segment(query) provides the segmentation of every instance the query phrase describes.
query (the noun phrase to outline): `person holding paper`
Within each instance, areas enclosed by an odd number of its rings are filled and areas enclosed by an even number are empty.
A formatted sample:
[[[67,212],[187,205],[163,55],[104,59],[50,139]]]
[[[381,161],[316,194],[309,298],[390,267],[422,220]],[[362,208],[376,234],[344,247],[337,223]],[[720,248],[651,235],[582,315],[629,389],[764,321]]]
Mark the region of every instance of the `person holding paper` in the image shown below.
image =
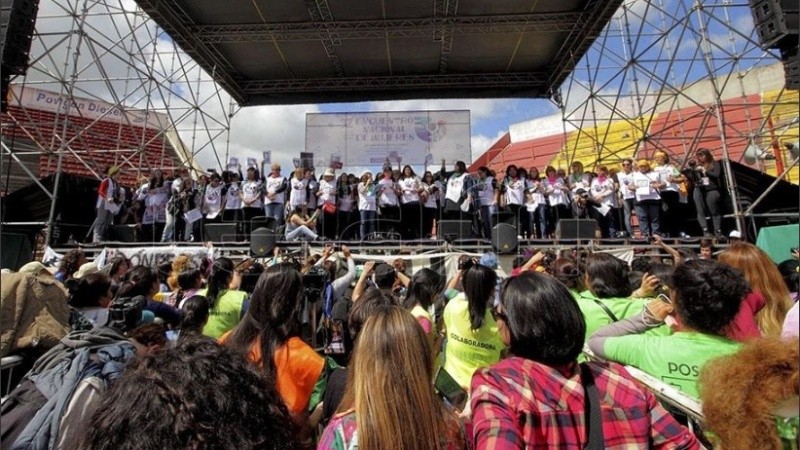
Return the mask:
[[[624,210],[624,224],[627,235],[632,237],[633,233],[631,219],[635,206],[635,192],[627,188],[632,182],[632,178],[634,173],[633,168],[633,160],[629,158],[624,158],[621,163],[622,167],[622,171],[617,173],[617,177],[619,184],[622,203]]]
[[[678,183],[683,182],[683,177],[678,169],[670,163],[669,156],[663,151],[659,150],[654,153],[655,166],[654,171],[659,173],[662,179],[665,183],[665,187],[660,191],[662,202],[662,209],[665,213],[662,220],[662,228],[663,234],[667,237],[676,237],[680,236],[682,232],[683,216],[680,209],[680,188]]]
[[[271,173],[265,177],[266,182],[265,213],[267,217],[275,220],[277,224],[276,227],[283,225],[284,221],[285,201],[285,193],[288,188],[288,183],[285,177],[281,176],[281,166],[277,163],[271,163]]]
[[[660,235],[660,221],[661,199],[659,192],[665,185],[659,173],[651,170],[650,162],[645,159],[640,159],[637,164],[638,170],[633,176],[631,182],[628,186],[628,190],[633,191],[636,198],[636,210],[639,222],[640,233],[643,238],[649,238],[654,235]]]
[[[247,179],[242,184],[242,203],[243,201],[242,213],[244,221],[244,232],[248,237],[250,230],[250,220],[262,214],[264,210],[263,199],[263,186],[260,181],[258,175],[258,169],[251,167],[247,169],[246,175]]]
[[[108,227],[111,223],[115,214],[119,211],[120,205],[118,195],[118,189],[116,178],[120,170],[119,166],[113,165],[107,171],[107,177],[102,180],[98,192],[98,197],[96,203],[96,218],[93,227],[93,242],[98,243],[103,241]]]
[[[224,196],[223,221],[226,222],[235,222],[237,223],[241,221],[241,213],[242,203],[240,181],[239,173],[235,172],[227,172],[228,177],[228,181],[223,191]]]
[[[523,177],[519,176],[518,169],[514,164],[508,166],[505,172],[505,176],[501,188],[504,195],[506,209],[514,215],[517,232],[521,237],[524,233],[522,225],[521,214],[527,214],[527,210],[523,210],[525,199],[526,181]]]
[[[600,205],[595,207],[602,237],[605,238],[612,237],[616,234],[617,228],[616,224],[618,204],[617,205],[616,187],[613,178],[609,177],[607,167],[603,165],[597,168],[598,176],[591,181],[590,196]]]
[[[571,210],[569,204],[569,196],[568,198],[569,189],[564,180],[558,173],[553,166],[548,166],[545,170],[545,177],[542,182],[544,186],[544,191],[547,196],[550,210],[549,212],[550,220],[548,220],[547,235],[553,235],[557,224],[560,219],[571,218]]]
[[[154,169],[148,183],[140,188],[138,196],[138,200],[143,201],[145,208],[142,219],[141,234],[142,239],[147,242],[156,242],[161,237],[166,224],[166,217],[167,205],[169,198],[170,182],[164,180],[163,175],[160,169]]]
[[[528,173],[526,184],[526,207],[530,217],[529,221],[530,225],[529,236],[531,238],[538,234],[537,238],[544,239],[547,234],[547,200],[545,196],[545,189],[538,170],[536,167],[531,167]]]
[[[292,178],[289,182],[290,191],[289,196],[289,211],[293,210],[299,206],[306,207],[308,197],[307,195],[308,181],[305,177],[305,171],[302,167],[296,169]]]
[[[215,172],[210,175],[210,182],[205,188],[203,206],[203,211],[206,215],[205,219],[205,223],[219,223],[222,219],[221,214],[224,204],[223,187],[220,175]]]
[[[710,236],[712,232],[718,235],[722,235],[721,224],[722,200],[720,191],[722,172],[721,166],[713,157],[710,150],[702,148],[697,151],[696,161],[689,165],[695,169],[691,173],[694,186],[693,196],[697,212],[697,218],[705,236]],[[711,215],[713,230],[708,230],[707,215]]]

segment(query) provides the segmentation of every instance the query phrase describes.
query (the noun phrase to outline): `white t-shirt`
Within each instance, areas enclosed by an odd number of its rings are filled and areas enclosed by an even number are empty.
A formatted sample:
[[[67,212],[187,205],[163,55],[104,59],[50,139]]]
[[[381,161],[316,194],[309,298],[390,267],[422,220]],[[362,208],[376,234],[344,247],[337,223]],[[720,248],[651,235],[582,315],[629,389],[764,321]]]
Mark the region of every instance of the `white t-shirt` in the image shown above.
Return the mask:
[[[526,184],[525,180],[521,178],[505,180],[506,190],[505,194],[506,198],[506,204],[511,205],[525,205],[525,197],[524,193],[526,188]]]
[[[481,206],[489,206],[495,204],[495,199],[493,183],[494,181],[493,177],[488,176],[484,179],[478,181],[478,198]]]
[[[591,181],[591,196],[602,204],[614,208],[618,207],[613,178],[607,177],[601,181],[600,177],[597,177]],[[596,197],[602,197],[599,199]]]
[[[559,177],[551,182],[547,177],[543,182],[548,199],[551,206],[562,205],[567,205],[569,204],[567,196],[563,189],[565,186],[564,180]]]
[[[241,191],[238,182],[231,182],[227,188],[226,197],[225,210],[234,210],[241,209],[242,205],[241,196]]]
[[[378,187],[380,191],[379,204],[381,207],[388,206],[398,206],[398,199],[396,194],[394,190],[395,182],[390,178],[382,178],[378,183]]]
[[[454,202],[458,203],[461,197],[462,191],[466,177],[469,175],[465,173],[459,175],[454,174],[447,180],[447,186],[445,198]]]
[[[204,200],[204,211],[206,214],[208,219],[214,219],[219,215],[222,205],[222,191],[223,187],[221,183],[216,187],[209,185],[206,186]]]
[[[440,191],[435,192],[431,192],[432,186],[438,186],[436,181],[432,185],[428,185],[423,183],[424,188],[428,194],[427,198],[424,204],[424,207],[429,208],[438,208],[437,201],[438,196],[439,198]],[[441,187],[438,188],[441,190]]]
[[[318,182],[319,185],[318,190],[321,193],[318,198],[318,206],[321,206],[326,203],[336,204],[336,181],[329,182],[323,179]]]
[[[544,188],[541,182],[537,180],[527,180],[526,184],[527,188],[528,195],[526,197],[526,206],[528,211],[535,211],[539,205],[543,205],[546,204],[546,198],[543,192]]]
[[[418,192],[421,186],[420,180],[415,177],[407,177],[399,180],[399,185],[402,192],[402,196],[401,199],[403,203],[419,202],[420,198]]]
[[[339,210],[343,212],[348,212],[352,210],[353,206],[353,192],[357,187],[354,185],[348,185],[344,190],[345,193],[338,198]]]
[[[292,208],[299,206],[304,206],[307,202],[307,192],[308,182],[305,178],[301,179],[296,179],[298,178],[294,177],[289,181],[291,192],[290,190],[289,203]]]
[[[242,183],[243,203],[243,207],[263,208],[263,204],[261,192],[261,183],[257,181],[246,181]],[[252,202],[248,206],[247,202]]]
[[[675,177],[679,176],[680,172],[676,168],[670,164],[666,164],[662,166],[656,166],[652,171],[658,172],[660,176],[662,181],[666,183],[666,186],[661,191],[668,191],[679,192],[679,187],[677,183],[672,183],[668,182],[669,176]]]
[[[571,175],[569,176],[570,186],[571,191],[574,193],[579,189],[584,189],[588,191],[591,185],[591,175],[588,173],[583,173],[579,179]]]
[[[363,182],[358,184],[359,199],[358,206],[360,211],[376,211],[376,188],[374,184],[366,185]]]
[[[280,188],[283,183],[285,179],[283,176],[274,177],[271,175],[266,178],[266,191],[267,195],[271,194],[275,194],[275,197],[272,199],[266,198],[268,203],[272,203],[283,204],[285,201],[285,191],[277,194],[274,193]]]
[[[660,173],[651,170],[649,173],[644,174],[638,171],[634,173],[633,179],[633,183],[636,188],[635,195],[637,201],[652,200],[660,200],[660,195],[657,189],[650,187],[650,182],[661,182]]]
[[[617,177],[620,185],[620,190],[622,193],[624,199],[634,199],[636,194],[628,189],[629,182],[631,183],[635,172],[625,173],[624,171],[617,173]]]

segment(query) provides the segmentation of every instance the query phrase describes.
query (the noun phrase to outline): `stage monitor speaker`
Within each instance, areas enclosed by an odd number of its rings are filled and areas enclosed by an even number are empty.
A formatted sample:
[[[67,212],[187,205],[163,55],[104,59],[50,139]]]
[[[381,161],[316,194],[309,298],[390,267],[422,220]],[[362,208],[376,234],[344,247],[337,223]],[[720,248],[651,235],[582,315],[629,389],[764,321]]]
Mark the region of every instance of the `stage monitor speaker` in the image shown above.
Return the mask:
[[[206,240],[213,242],[237,242],[236,223],[210,223],[205,225],[205,232]]]
[[[492,225],[493,227],[497,225],[502,223],[507,224],[514,226],[516,225],[516,219],[515,215],[511,212],[505,211],[501,211],[491,216],[492,220]]]
[[[250,235],[250,256],[261,258],[270,256],[276,244],[277,237],[276,239],[275,231],[265,227],[261,227],[252,231]]]
[[[491,241],[493,250],[498,254],[514,252],[517,248],[519,243],[517,230],[515,226],[505,223],[498,223],[492,230]]]
[[[0,52],[2,56],[2,73],[13,75],[24,75],[27,70],[31,43],[34,31],[39,2],[38,0],[0,0],[0,46]]]
[[[136,242],[135,225],[115,225],[110,227],[108,231],[108,237],[109,241],[129,243]]]
[[[555,233],[557,239],[573,239],[590,240],[596,238],[595,234],[598,227],[597,221],[590,219],[560,219],[557,224]]]
[[[775,48],[782,49],[796,47],[798,42],[798,33],[800,33],[800,20],[798,16],[799,9],[797,0],[748,0],[761,47],[765,49]]]
[[[443,220],[438,222],[437,234],[439,238],[448,241],[460,239],[474,239],[475,237],[473,233],[471,221],[463,220]]]

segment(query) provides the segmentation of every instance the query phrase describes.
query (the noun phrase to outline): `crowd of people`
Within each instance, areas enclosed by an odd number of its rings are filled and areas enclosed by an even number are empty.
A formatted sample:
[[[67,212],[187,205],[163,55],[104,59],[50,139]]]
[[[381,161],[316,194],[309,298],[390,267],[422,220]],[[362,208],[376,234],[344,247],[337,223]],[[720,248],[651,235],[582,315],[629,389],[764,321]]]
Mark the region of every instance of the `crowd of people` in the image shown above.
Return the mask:
[[[364,262],[346,248],[326,247],[321,255],[301,261],[276,254],[267,261],[234,261],[224,257],[197,262],[183,254],[161,267],[132,266],[121,256],[98,268],[77,250],[67,255],[55,275],[36,261],[3,276],[3,312],[3,350],[28,356],[31,368],[2,402],[1,448],[201,448],[437,449],[598,448],[696,449],[709,438],[727,448],[782,448],[774,406],[799,395],[798,254],[777,266],[756,246],[740,241],[711,256],[675,251],[659,240],[663,252],[626,262],[606,253],[577,249],[527,254],[506,277],[495,255],[462,256],[451,277],[429,266],[412,271],[404,259]],[[666,405],[627,372],[625,365],[641,369],[677,391],[708,404],[706,433],[690,431],[688,417]],[[746,379],[710,375],[752,363],[755,357],[770,375]],[[738,407],[725,407],[730,391],[737,391]],[[789,439],[797,444],[796,408]],[[760,409],[742,407],[748,397]]]
[[[285,240],[341,239],[346,240],[366,239],[389,233],[408,239],[427,238],[436,234],[436,222],[440,220],[468,220],[471,224],[471,236],[491,238],[493,226],[502,221],[512,222],[521,238],[551,239],[561,218],[596,219],[602,238],[634,236],[633,215],[638,216],[639,237],[685,237],[698,232],[705,236],[722,235],[723,194],[722,168],[708,149],[699,149],[685,167],[675,166],[665,151],[654,152],[653,159],[622,159],[620,168],[597,165],[594,172],[586,171],[580,161],[573,162],[569,172],[548,165],[541,174],[535,166],[527,170],[510,164],[501,175],[484,166],[469,174],[465,162],[457,161],[449,172],[443,160],[439,172],[426,170],[420,177],[410,165],[395,168],[388,162],[380,172],[357,175],[326,169],[318,178],[314,168],[300,167],[286,177],[277,163],[235,171],[213,172],[193,179],[185,168],[166,178],[158,168],[134,190],[117,186],[118,166],[110,168],[99,189],[93,235],[95,243],[106,240],[109,224],[135,224],[140,241],[203,241],[204,224],[227,222],[236,224],[239,236],[247,238],[253,218],[264,217],[272,221],[271,228],[282,229]],[[694,232],[685,218],[695,209],[700,231]]]

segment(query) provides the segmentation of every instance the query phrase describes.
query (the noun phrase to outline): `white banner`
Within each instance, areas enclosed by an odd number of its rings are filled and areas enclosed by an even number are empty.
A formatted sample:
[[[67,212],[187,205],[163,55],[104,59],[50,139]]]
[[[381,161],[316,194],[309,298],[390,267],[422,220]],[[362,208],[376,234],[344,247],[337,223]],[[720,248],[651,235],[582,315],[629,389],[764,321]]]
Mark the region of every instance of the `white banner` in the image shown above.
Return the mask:
[[[116,256],[121,254],[131,261],[131,266],[142,265],[150,267],[156,267],[161,264],[169,262],[171,263],[177,255],[185,254],[191,257],[197,268],[200,268],[203,261],[210,257],[214,257],[216,250],[212,248],[197,246],[188,247],[168,246],[163,247],[143,247],[121,248],[106,248],[96,257],[94,261],[98,267],[102,268]]]
[[[425,111],[346,113],[309,113],[306,117],[306,151],[323,156],[329,161],[341,161],[347,166],[379,166],[384,164],[388,158],[393,165],[402,164],[422,166],[433,161],[437,163],[443,159],[450,165],[459,159],[469,165],[471,161],[471,143],[470,112],[466,110],[450,111]]]

